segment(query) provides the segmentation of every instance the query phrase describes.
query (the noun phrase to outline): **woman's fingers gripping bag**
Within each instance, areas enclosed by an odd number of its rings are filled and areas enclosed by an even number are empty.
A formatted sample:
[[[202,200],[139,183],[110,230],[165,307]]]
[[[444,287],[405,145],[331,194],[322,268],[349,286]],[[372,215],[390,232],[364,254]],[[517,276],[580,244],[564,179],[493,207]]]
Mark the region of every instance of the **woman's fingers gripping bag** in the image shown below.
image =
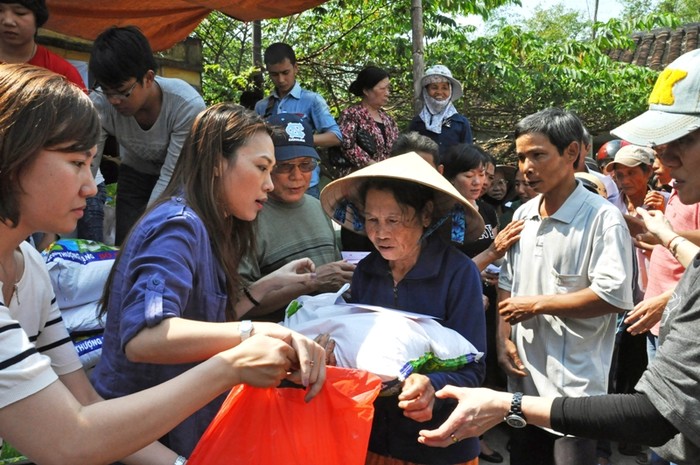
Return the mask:
[[[296,465],[325,465],[329,464],[364,465],[374,411],[373,404],[381,386],[381,379],[365,371],[328,366],[326,382],[321,392],[308,403],[304,401],[305,390],[296,385],[273,388],[257,388],[245,385],[236,386],[230,393],[221,409],[204,434],[188,461],[188,465],[271,465],[275,464]]]

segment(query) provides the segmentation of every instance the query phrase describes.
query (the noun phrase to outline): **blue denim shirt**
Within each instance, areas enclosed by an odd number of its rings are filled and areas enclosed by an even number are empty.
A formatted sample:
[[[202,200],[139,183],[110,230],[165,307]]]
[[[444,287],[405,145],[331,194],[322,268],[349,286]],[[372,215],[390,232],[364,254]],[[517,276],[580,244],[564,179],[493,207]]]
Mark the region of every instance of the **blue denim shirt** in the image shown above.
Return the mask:
[[[276,90],[269,96],[257,102],[255,108],[255,112],[264,117],[269,101],[270,97],[274,97],[275,101],[273,106],[267,113],[271,114],[286,113],[295,113],[307,119],[315,133],[324,133],[329,131],[336,135],[339,141],[342,141],[342,135],[339,127],[331,113],[329,107],[323,97],[316,93],[302,88],[297,81],[291,91],[280,100]],[[320,178],[320,165],[314,172],[310,184],[310,188],[318,185]]]
[[[172,198],[152,210],[135,225],[127,242],[120,252],[113,278],[104,334],[102,356],[92,375],[92,381],[98,393],[106,398],[120,397],[149,388],[171,379],[193,367],[198,363],[175,364],[135,363],[127,359],[125,352],[126,345],[144,328],[156,326],[167,318],[177,317],[208,322],[224,322],[227,298],[223,268],[215,256],[204,224],[182,198]],[[179,455],[189,456],[193,449],[225,399],[223,394],[189,417],[168,433],[164,442]]]

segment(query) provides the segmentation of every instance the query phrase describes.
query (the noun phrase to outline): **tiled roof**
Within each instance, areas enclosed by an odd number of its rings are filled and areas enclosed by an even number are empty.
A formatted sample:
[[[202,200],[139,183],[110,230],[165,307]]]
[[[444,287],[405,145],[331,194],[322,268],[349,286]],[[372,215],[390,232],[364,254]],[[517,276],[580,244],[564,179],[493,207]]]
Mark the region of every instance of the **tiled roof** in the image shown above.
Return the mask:
[[[664,69],[668,64],[686,52],[699,48],[700,23],[691,23],[675,29],[665,28],[654,29],[650,32],[638,32],[633,34],[632,38],[636,45],[634,51],[628,50],[613,50],[608,55],[614,60],[646,67],[656,70]]]

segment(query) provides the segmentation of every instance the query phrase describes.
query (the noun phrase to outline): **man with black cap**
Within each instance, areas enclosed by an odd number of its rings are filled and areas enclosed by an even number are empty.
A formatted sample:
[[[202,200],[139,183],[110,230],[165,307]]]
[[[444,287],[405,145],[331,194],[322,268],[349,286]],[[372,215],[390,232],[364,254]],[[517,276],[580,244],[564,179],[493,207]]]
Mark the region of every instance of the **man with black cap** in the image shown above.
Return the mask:
[[[277,163],[271,173],[274,189],[270,192],[268,201],[256,219],[256,250],[245,259],[239,270],[242,277],[249,282],[253,282],[285,265],[293,260],[308,257],[316,264],[316,278],[310,286],[300,285],[289,286],[265,295],[246,316],[265,316],[273,321],[279,321],[284,316],[281,312],[290,301],[301,295],[337,291],[342,285],[351,281],[355,265],[341,260],[337,236],[329,220],[322,210],[319,200],[305,193],[308,189],[312,174],[320,159],[314,147],[313,132],[307,122],[298,115],[291,113],[280,113],[270,117],[267,122],[276,127],[273,138]]]

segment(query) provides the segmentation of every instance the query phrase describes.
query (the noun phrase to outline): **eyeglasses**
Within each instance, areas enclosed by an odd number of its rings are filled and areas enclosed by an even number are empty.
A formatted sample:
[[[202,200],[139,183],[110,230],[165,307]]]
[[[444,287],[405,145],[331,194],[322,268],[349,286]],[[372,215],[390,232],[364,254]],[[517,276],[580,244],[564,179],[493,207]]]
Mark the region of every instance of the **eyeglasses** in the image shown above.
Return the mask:
[[[118,92],[104,91],[98,83],[93,87],[92,91],[104,95],[108,99],[116,99],[122,101],[128,99],[133,92],[135,87],[139,80],[136,80],[130,87],[126,92]]]
[[[275,165],[272,171],[276,174],[288,174],[292,173],[297,166],[300,170],[300,171],[305,173],[312,172],[317,167],[318,163],[316,160],[312,159],[311,160],[302,162],[297,164],[289,163],[283,163]]]
[[[504,179],[493,180],[493,184],[497,186],[506,186],[508,185],[508,181]]]

